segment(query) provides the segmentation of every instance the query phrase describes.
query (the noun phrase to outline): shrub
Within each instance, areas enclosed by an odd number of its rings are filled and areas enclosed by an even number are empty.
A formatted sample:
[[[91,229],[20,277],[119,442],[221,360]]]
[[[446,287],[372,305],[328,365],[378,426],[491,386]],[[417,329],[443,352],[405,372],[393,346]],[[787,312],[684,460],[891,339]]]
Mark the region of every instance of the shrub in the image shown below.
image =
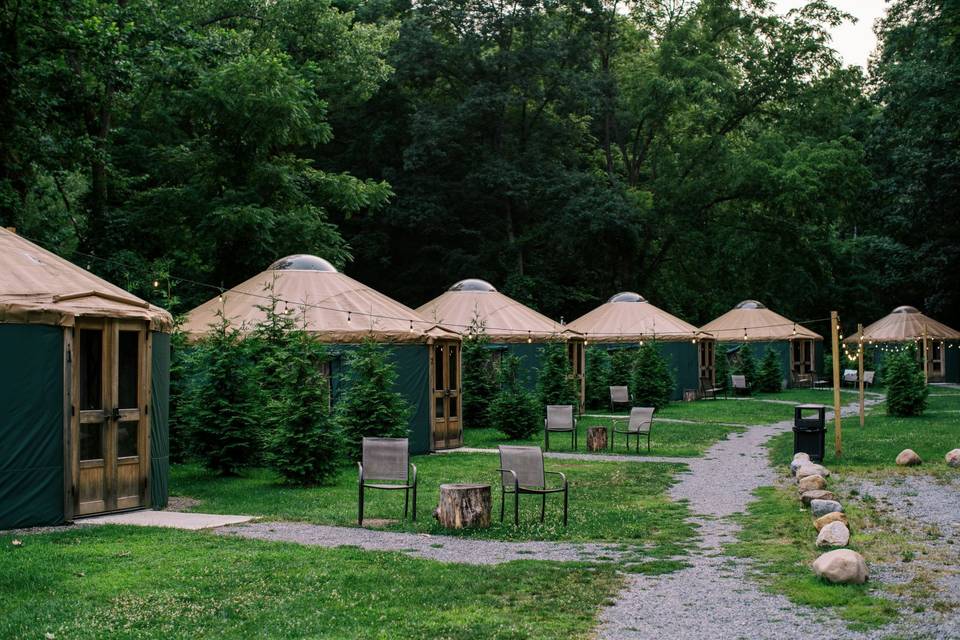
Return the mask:
[[[497,392],[496,374],[488,346],[489,342],[483,323],[475,316],[462,344],[461,385],[463,418],[465,427],[482,427],[489,425],[489,408]]]
[[[533,396],[523,385],[519,379],[520,358],[512,355],[504,355],[500,365],[499,378],[500,388],[490,408],[490,419],[492,425],[511,439],[521,439],[529,437],[537,430],[540,419],[540,411]]]
[[[613,352],[611,356],[611,361],[609,382],[609,386],[629,386],[633,377],[633,371],[635,363],[635,350],[631,349],[620,349]],[[609,399],[609,390],[606,398]]]
[[[916,358],[916,348],[911,344],[908,348],[900,352],[890,354],[885,360],[885,374],[887,385],[887,415],[904,417],[921,415],[926,408],[929,391],[925,382],[923,371]]]
[[[752,388],[756,387],[758,372],[756,360],[752,347],[748,344],[742,344],[738,351],[735,369],[736,373],[744,376],[747,383]]]
[[[611,372],[611,359],[609,353],[605,350],[596,348],[586,350],[586,379],[585,383],[586,389],[586,405],[592,408],[606,406],[609,400],[609,391]]]
[[[674,382],[666,360],[662,355],[658,346],[652,343],[645,343],[636,353],[631,386],[634,406],[652,407],[659,409],[667,405],[670,401],[674,387]]]
[[[729,391],[730,385],[730,370],[729,361],[724,350],[722,353],[718,343],[715,365],[715,376],[716,386],[725,394]]]
[[[210,335],[198,342],[191,357],[191,362],[196,368],[197,373],[185,389],[182,400],[181,425],[188,435],[189,449],[206,467],[223,475],[234,475],[242,468],[255,463],[259,449],[257,391],[253,364],[247,345],[241,338],[239,332],[231,327],[221,312],[217,314],[219,319]]]
[[[762,392],[778,392],[782,390],[781,364],[779,356],[773,348],[768,347],[761,362],[757,376],[757,389]]]
[[[826,379],[832,381],[833,371],[833,359],[831,354],[824,354],[823,359],[822,376]]]
[[[577,408],[579,401],[579,395],[576,382],[568,356],[566,343],[559,340],[553,340],[543,345],[541,352],[541,366],[538,372],[538,384],[537,389],[541,412],[548,405],[572,405]]]
[[[267,463],[289,482],[304,485],[313,485],[329,480],[335,473],[344,453],[344,442],[340,429],[333,420],[330,409],[329,381],[321,368],[328,358],[325,347],[319,344],[303,331],[292,331],[283,335],[268,355],[277,374],[276,395],[268,401],[265,438]],[[282,361],[283,367],[275,366]]]
[[[399,393],[393,390],[397,377],[396,367],[388,360],[386,348],[368,339],[354,351],[347,355],[345,363],[346,372],[343,392],[337,403],[335,414],[336,424],[343,434],[347,455],[353,460],[359,460],[362,452],[362,437],[406,437],[408,433],[408,423],[411,407]]]

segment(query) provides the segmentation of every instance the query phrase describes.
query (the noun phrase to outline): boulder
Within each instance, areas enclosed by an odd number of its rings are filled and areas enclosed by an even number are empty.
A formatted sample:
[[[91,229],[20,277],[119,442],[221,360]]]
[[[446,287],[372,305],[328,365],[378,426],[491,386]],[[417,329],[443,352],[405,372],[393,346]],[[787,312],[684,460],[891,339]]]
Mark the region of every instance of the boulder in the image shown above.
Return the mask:
[[[808,454],[804,452],[797,452],[794,456],[790,464],[790,469],[792,474],[795,475],[798,469],[802,466],[806,464],[812,463]]]
[[[799,467],[796,473],[798,480],[808,476],[819,475],[824,478],[829,477],[830,473],[826,468],[821,465],[812,463],[808,464],[805,464]]]
[[[817,538],[816,543],[818,547],[844,547],[849,543],[850,533],[846,525],[842,522],[838,521],[834,521],[824,526],[820,531]]]
[[[946,463],[951,467],[956,468],[960,468],[960,449],[954,449],[947,453],[945,457]]]
[[[868,579],[868,571],[864,558],[858,553],[848,549],[837,549],[823,554],[814,561],[812,567],[816,575],[833,583],[850,584],[863,584]]]
[[[840,522],[849,527],[846,515],[842,512],[831,512],[814,520],[814,525],[819,532],[824,527],[833,522]]]
[[[897,456],[895,461],[897,465],[904,466],[913,466],[920,465],[922,461],[918,454],[911,449],[905,449],[899,454]]]
[[[815,499],[810,502],[811,510],[815,518],[819,518],[829,513],[838,512],[842,512],[843,508],[841,504],[834,500],[827,500]]]
[[[808,491],[824,489],[826,486],[826,481],[821,475],[812,475],[810,476],[806,476],[798,481],[798,489],[801,493]]]
[[[798,452],[793,455],[793,460],[797,460],[801,459],[810,460],[810,456],[808,453],[804,452]]]
[[[812,490],[801,493],[800,498],[804,505],[810,505],[813,500],[830,501],[834,501],[836,497],[832,492],[825,490]]]

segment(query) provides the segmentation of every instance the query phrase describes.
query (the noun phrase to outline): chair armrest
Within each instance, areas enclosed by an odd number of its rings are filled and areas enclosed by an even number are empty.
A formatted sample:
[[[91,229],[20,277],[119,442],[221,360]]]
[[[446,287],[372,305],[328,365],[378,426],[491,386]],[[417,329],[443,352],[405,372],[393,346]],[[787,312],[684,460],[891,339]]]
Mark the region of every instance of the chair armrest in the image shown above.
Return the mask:
[[[410,482],[410,486],[415,486],[417,483],[417,468],[415,464],[411,463],[409,463],[409,465],[412,469],[412,478]]]
[[[357,463],[358,467],[358,471],[359,475],[358,478],[358,482],[359,484],[363,484],[364,478],[363,465],[359,462]]]
[[[544,474],[555,475],[556,475],[560,476],[563,482],[563,485],[566,486],[568,482],[566,477],[564,473],[560,472],[544,471]]]
[[[502,472],[508,472],[513,476],[515,489],[518,489],[519,485],[518,478],[516,472],[510,469],[505,469],[501,468],[497,470],[501,473],[501,484],[503,484],[502,479]]]

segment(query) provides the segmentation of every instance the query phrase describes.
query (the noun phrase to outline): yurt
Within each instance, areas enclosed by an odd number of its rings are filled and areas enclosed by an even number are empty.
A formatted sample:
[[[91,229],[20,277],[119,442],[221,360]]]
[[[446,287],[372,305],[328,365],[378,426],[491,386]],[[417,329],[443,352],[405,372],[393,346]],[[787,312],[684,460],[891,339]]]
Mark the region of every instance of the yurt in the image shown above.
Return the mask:
[[[647,342],[656,343],[667,361],[675,380],[674,399],[680,399],[685,391],[698,391],[701,379],[714,379],[714,342],[709,334],[653,305],[642,296],[634,292],[619,292],[604,303],[569,324],[568,329],[580,333],[588,343],[588,349],[600,349],[611,351],[627,348],[635,348]]]
[[[917,308],[910,306],[899,306],[886,316],[863,329],[863,338],[866,352],[873,352],[875,366],[881,367],[884,354],[894,349],[901,349],[904,344],[912,342],[916,344],[918,358],[924,363],[928,380],[934,382],[960,382],[960,332],[921,313]],[[856,333],[843,341],[848,344],[855,345],[861,340],[860,334]]]
[[[785,386],[795,386],[811,379],[822,360],[822,336],[795,322],[769,309],[763,304],[755,300],[744,300],[727,312],[701,327],[702,331],[708,332],[716,338],[719,347],[724,353],[748,345],[758,358],[762,358],[768,348],[772,348],[780,358]]]
[[[65,523],[79,516],[145,507],[165,507],[168,493],[168,412],[171,315],[9,231],[0,228],[0,408],[0,529]]]
[[[417,453],[462,446],[460,383],[460,335],[422,317],[414,310],[339,272],[327,260],[309,255],[292,255],[274,262],[269,268],[190,311],[182,328],[190,339],[197,339],[208,333],[221,312],[231,325],[243,331],[251,331],[266,319],[263,307],[272,296],[294,314],[299,324],[317,340],[330,345],[330,375],[333,404],[337,402],[347,354],[366,339],[389,345],[391,357],[399,372],[397,389],[411,405],[410,432],[411,451]]]
[[[537,370],[540,366],[540,355],[543,343],[554,340],[566,341],[572,370],[578,385],[582,405],[584,390],[583,370],[584,359],[582,338],[564,326],[500,292],[490,283],[480,279],[465,279],[454,284],[444,293],[416,309],[421,315],[466,336],[475,319],[482,323],[495,357],[507,352],[520,358],[522,370],[530,387],[536,384]]]

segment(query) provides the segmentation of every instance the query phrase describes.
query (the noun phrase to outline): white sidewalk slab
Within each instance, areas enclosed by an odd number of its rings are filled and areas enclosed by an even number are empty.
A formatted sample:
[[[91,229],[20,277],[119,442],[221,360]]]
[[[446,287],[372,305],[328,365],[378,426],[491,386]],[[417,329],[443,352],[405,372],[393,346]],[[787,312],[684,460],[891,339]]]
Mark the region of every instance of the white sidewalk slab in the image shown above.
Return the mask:
[[[166,527],[187,530],[198,530],[219,527],[251,521],[253,516],[192,513],[165,511],[143,510],[98,516],[76,520],[77,525],[96,525],[111,524],[162,527]]]

